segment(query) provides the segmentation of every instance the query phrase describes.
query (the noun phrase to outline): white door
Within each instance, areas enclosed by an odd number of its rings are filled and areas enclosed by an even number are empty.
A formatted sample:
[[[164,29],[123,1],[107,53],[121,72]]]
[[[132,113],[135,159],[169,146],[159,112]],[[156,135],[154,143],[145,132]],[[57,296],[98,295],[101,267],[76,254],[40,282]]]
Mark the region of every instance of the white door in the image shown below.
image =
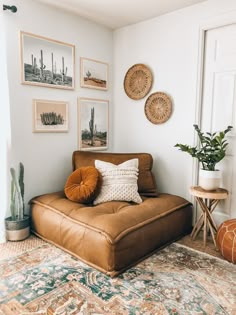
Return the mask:
[[[202,119],[201,124],[202,130],[211,132],[225,130],[229,124],[235,128],[226,136],[229,143],[227,151],[227,155],[224,160],[217,164],[217,168],[223,170],[223,176],[222,187],[229,191],[229,196],[227,200],[221,201],[214,212],[215,219],[218,224],[230,218],[236,218],[236,143],[236,24],[222,27],[207,31],[205,41],[204,74],[203,88]]]

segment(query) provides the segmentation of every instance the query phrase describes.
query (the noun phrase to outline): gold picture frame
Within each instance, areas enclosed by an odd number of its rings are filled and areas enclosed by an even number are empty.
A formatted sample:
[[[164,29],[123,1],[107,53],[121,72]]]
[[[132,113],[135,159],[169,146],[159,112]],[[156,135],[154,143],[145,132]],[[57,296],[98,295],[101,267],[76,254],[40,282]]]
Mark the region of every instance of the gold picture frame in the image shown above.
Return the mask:
[[[33,99],[32,105],[33,107],[33,132],[37,133],[54,132],[68,132],[69,127],[68,118],[68,102],[64,101],[51,100]]]
[[[67,43],[26,32],[20,31],[21,69],[21,83],[23,84],[63,89],[73,90],[75,86],[75,46]]]
[[[101,90],[108,90],[108,73],[109,67],[107,63],[87,58],[81,57],[80,60],[80,81],[81,87],[82,87]]]
[[[78,98],[78,145],[80,150],[86,150],[90,151],[97,150],[104,150],[108,149],[109,131],[109,101],[104,99],[82,98]]]

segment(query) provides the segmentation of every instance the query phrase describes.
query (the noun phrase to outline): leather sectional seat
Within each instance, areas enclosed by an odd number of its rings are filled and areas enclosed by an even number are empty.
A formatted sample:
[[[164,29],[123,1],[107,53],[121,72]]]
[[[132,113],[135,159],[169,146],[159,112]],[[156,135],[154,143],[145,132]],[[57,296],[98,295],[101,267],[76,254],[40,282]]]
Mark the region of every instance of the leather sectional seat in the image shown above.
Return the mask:
[[[86,263],[113,277],[148,256],[156,250],[190,232],[192,228],[192,205],[186,200],[178,196],[162,193],[157,195],[154,177],[151,171],[153,162],[151,154],[143,153],[121,154],[80,151],[74,151],[73,156],[73,170],[85,166],[93,166],[96,159],[117,164],[135,158],[139,158],[139,171],[138,186],[143,202],[139,204],[123,201],[112,201],[101,203],[97,205],[87,205],[70,201],[63,192],[51,193],[36,197],[31,200],[32,230],[35,234],[74,255]]]

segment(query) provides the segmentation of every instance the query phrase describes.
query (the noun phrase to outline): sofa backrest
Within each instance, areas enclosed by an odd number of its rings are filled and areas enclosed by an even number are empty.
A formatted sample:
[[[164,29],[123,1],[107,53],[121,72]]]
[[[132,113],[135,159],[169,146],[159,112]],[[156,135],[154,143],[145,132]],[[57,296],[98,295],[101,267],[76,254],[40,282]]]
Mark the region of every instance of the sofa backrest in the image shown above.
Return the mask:
[[[99,160],[112,163],[117,165],[131,159],[135,158],[139,158],[139,169],[138,186],[138,190],[141,195],[146,196],[150,196],[157,197],[157,192],[156,185],[154,176],[152,172],[153,159],[151,154],[147,153],[116,153],[102,152],[80,151],[74,151],[72,158],[73,170],[86,166],[95,166],[95,160]]]

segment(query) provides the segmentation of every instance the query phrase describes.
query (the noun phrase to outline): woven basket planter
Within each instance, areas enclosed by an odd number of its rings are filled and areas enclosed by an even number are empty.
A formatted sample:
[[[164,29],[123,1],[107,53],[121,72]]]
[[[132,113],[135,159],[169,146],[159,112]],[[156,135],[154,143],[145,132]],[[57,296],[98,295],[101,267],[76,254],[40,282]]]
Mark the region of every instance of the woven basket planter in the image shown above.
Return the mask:
[[[12,220],[12,217],[9,217],[5,219],[6,237],[8,241],[20,241],[26,239],[30,234],[30,217],[25,215],[23,219],[21,220]]]

